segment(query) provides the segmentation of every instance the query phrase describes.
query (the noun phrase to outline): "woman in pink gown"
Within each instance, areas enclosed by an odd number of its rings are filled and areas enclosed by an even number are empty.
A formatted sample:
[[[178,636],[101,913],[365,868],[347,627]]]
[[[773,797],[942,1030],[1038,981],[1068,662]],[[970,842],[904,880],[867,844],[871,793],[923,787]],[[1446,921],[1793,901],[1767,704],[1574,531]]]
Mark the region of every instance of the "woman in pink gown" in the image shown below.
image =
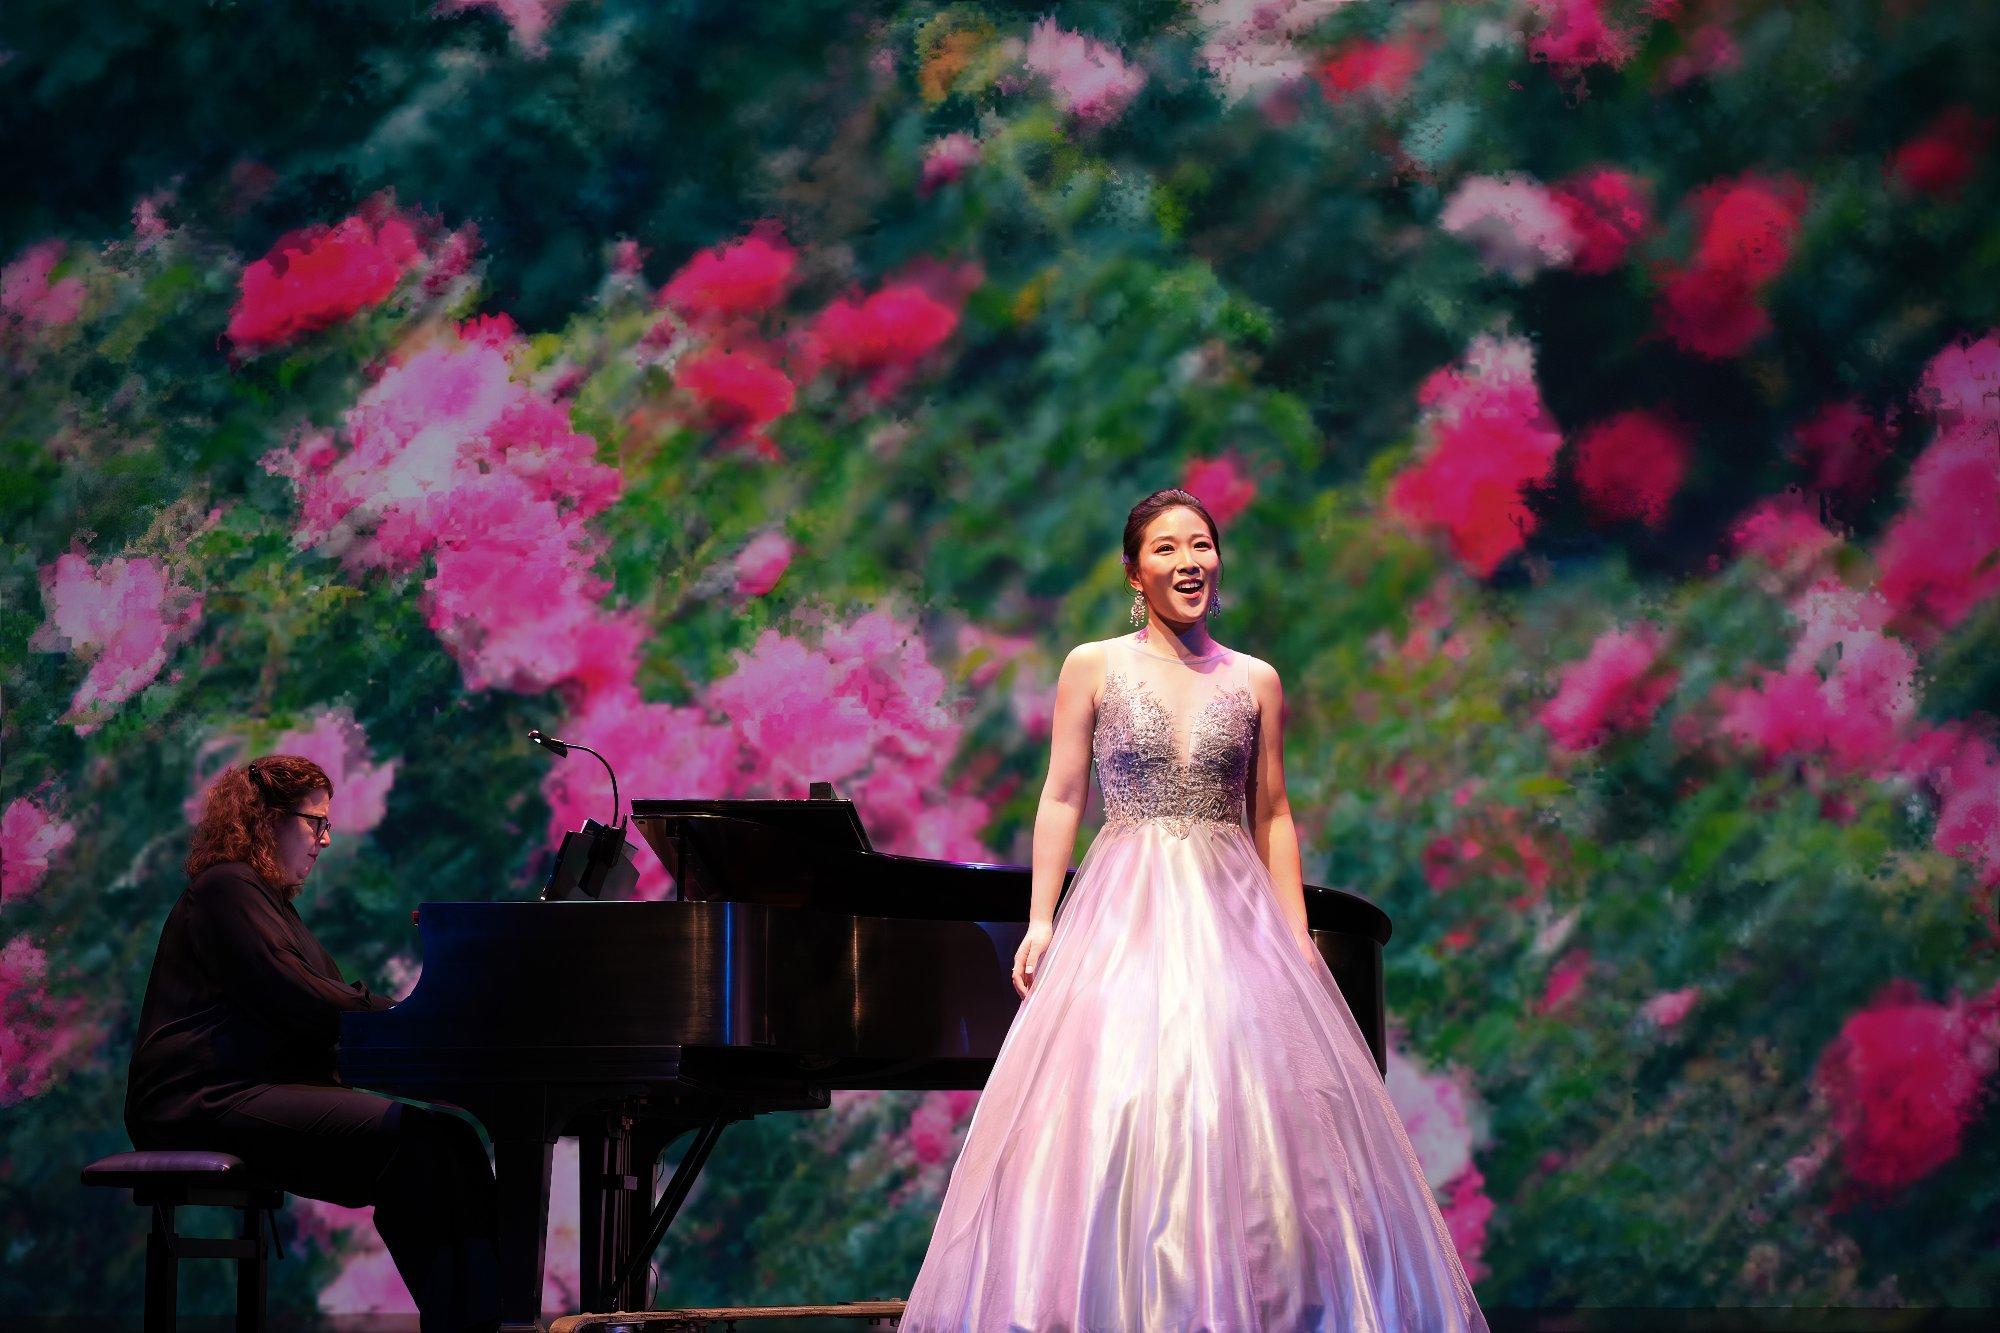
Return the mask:
[[[1214,523],[1188,492],[1161,491],[1134,507],[1123,542],[1139,633],[1075,648],[1059,673],[1050,769],[1035,825],[1029,931],[1014,964],[1023,1000],[974,1113],[901,1324],[904,1333],[1184,1333],[1250,1330],[1454,1333],[1487,1328],[1428,1184],[1358,1026],[1307,933],[1298,847],[1282,784],[1280,681],[1271,667],[1208,638],[1221,558]],[[1107,814],[1055,916],[1057,889],[1077,832],[1093,759]]]

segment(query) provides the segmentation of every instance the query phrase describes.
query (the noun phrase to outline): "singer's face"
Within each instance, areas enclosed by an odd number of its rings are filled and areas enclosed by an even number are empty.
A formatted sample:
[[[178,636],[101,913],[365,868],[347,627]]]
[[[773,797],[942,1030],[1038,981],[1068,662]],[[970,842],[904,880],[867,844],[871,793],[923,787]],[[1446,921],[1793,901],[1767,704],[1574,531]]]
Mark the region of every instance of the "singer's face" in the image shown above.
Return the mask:
[[[1139,548],[1136,568],[1128,567],[1128,583],[1143,594],[1160,620],[1179,629],[1205,615],[1219,576],[1220,556],[1207,525],[1196,511],[1183,506],[1165,509],[1149,522]]]
[[[296,891],[309,875],[320,851],[330,843],[330,827],[321,822],[329,815],[330,794],[322,788],[302,798],[287,811],[276,812],[277,864],[288,880],[285,887]]]

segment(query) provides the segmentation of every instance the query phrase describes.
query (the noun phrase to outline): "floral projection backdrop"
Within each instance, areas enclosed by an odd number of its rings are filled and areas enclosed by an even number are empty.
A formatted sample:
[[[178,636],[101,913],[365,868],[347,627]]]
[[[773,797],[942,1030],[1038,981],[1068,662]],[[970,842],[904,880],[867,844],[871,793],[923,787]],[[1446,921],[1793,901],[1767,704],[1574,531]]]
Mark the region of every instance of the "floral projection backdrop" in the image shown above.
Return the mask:
[[[1532,0],[726,6],[542,0],[219,8],[110,3],[82,36],[57,2],[27,0],[0,18],[0,83],[15,187],[0,204],[0,651],[7,677],[0,815],[0,1309],[84,1313],[137,1299],[141,1230],[121,1200],[75,1187],[81,1162],[125,1145],[118,1114],[136,1006],[201,789],[225,764],[270,748],[309,754],[334,775],[336,840],[301,907],[351,973],[401,995],[421,971],[407,911],[423,900],[530,897],[561,831],[608,808],[600,773],[527,748],[532,725],[601,746],[637,796],[793,796],[830,779],[892,852],[1025,860],[1062,654],[1125,629],[1117,529],[1130,502],[1167,483],[1197,491],[1225,527],[1223,640],[1273,661],[1287,680],[1289,775],[1310,879],[1363,892],[1389,910],[1390,1084],[1483,1301],[1503,1305],[1982,1304],[2000,1280],[2000,957],[2000,286],[1993,7],[1936,0]],[[974,1094],[843,1094],[829,1112],[733,1126],[678,1225],[664,1292],[673,1304],[890,1297],[907,1290]],[[276,1299],[335,1312],[408,1308],[364,1214],[295,1201]],[[574,1303],[574,1151],[561,1159],[548,1302]],[[196,1270],[192,1298],[224,1308],[223,1274]],[[670,884],[647,853],[642,894]]]

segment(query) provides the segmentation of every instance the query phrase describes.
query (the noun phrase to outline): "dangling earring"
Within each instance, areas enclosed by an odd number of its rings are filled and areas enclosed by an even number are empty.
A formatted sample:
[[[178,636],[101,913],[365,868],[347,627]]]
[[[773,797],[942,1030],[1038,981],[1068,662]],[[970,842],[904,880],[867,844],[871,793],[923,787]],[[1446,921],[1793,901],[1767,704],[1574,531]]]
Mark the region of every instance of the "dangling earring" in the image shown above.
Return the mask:
[[[1219,587],[1218,582],[1210,597],[1209,603],[1205,612],[1205,618],[1212,618],[1221,607],[1221,601]]]
[[[1136,627],[1145,625],[1147,619],[1145,607],[1146,605],[1143,593],[1139,592],[1135,596],[1130,612],[1131,623]]]

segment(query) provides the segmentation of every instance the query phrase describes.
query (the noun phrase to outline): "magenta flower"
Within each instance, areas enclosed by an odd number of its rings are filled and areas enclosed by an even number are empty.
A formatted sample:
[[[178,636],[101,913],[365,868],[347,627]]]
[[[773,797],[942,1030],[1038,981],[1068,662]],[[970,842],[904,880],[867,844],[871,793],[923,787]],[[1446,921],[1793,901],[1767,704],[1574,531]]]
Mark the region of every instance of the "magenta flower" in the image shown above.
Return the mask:
[[[0,814],[0,903],[24,897],[35,890],[48,871],[51,863],[73,841],[75,830],[69,822],[55,818],[41,806],[25,796],[10,802]]]
[[[1475,1283],[1489,1275],[1490,1270],[1483,1262],[1483,1253],[1487,1238],[1487,1228],[1496,1207],[1484,1189],[1485,1178],[1476,1166],[1468,1165],[1467,1169],[1451,1181],[1444,1191],[1441,1212],[1469,1281]]]
[[[710,425],[732,444],[774,460],[778,451],[764,430],[792,409],[796,397],[793,382],[784,372],[753,352],[708,348],[683,358],[675,368],[674,383],[702,406]]]
[[[1813,1083],[1829,1106],[1842,1161],[1851,1180],[1871,1194],[1892,1194],[1932,1174],[1960,1153],[1965,1132],[1979,1108],[1982,1086],[1996,1065],[1995,991],[1969,1002],[1936,1003],[1924,999],[1913,983],[1897,980],[1886,987],[1865,1008],[1850,1016],[1820,1057]]]
[[[1697,230],[1696,250],[1685,267],[1664,272],[1657,312],[1665,336],[1692,354],[1714,360],[1739,355],[1772,327],[1762,304],[1763,293],[1789,263],[1809,198],[1805,185],[1790,177],[1747,174],[1710,183],[1695,192],[1689,202]]]
[[[1544,1015],[1551,1014],[1574,1002],[1581,989],[1590,969],[1591,957],[1585,949],[1577,948],[1567,951],[1551,970],[1546,982],[1544,991],[1533,1006],[1536,1013]]]
[[[1600,522],[1638,521],[1656,529],[1664,525],[1672,498],[1679,492],[1690,464],[1694,445],[1687,429],[1673,419],[1640,408],[1616,414],[1584,431],[1576,443],[1574,473],[1582,496],[1593,517]]]
[[[1632,172],[1601,166],[1581,171],[1553,186],[1553,199],[1565,214],[1576,239],[1570,269],[1583,274],[1605,274],[1622,264],[1634,246],[1654,228],[1649,182]]]
[[[1533,374],[1533,350],[1525,340],[1483,336],[1474,340],[1461,368],[1447,367],[1432,373],[1419,388],[1419,405],[1425,409],[1418,460],[1393,478],[1385,498],[1388,511],[1419,531],[1442,532],[1455,557],[1481,578],[1491,574],[1506,557],[1521,548],[1538,523],[1523,497],[1524,487],[1547,481],[1562,440],[1541,401]]]
[[[1590,65],[1605,64],[1618,68],[1629,62],[1637,47],[1637,33],[1611,25],[1604,14],[1604,0],[1528,0],[1528,9],[1540,18],[1539,28],[1528,47],[1532,60],[1548,64],[1559,75],[1574,76]]]
[[[1956,199],[1987,159],[1995,128],[1994,117],[1980,115],[1969,105],[1956,105],[1940,113],[1921,132],[1891,154],[1885,170],[1891,179],[1910,191],[1938,196],[1947,200]]]
[[[765,313],[783,301],[793,286],[798,254],[772,225],[730,242],[695,253],[660,290],[657,299],[689,321],[698,324],[752,317]]]
[[[2000,755],[1987,728],[1964,722],[1951,722],[1923,730],[1909,741],[1897,765],[1908,778],[1928,784],[1935,793],[1937,810],[1932,842],[1938,851],[1971,864],[1985,888],[2000,886]]]
[[[762,597],[773,589],[789,565],[793,554],[793,544],[781,529],[772,528],[760,533],[739,552],[732,563],[735,594],[740,597]]]
[[[1810,497],[1794,489],[1780,495],[1765,497],[1743,514],[1730,528],[1730,543],[1738,553],[1754,558],[1781,575],[1796,575],[1819,567],[1821,558],[1839,546],[1843,538],[1820,521],[1818,504]]]
[[[1878,549],[1881,588],[1912,632],[1928,639],[1959,624],[1980,604],[2000,589],[2000,334],[1990,333],[1978,341],[1953,345],[1932,359],[1919,383],[1918,398],[1939,422],[1938,435],[1916,460],[1907,480],[1908,503],[1887,530]]]
[[[1402,97],[1424,62],[1424,53],[1416,38],[1378,41],[1354,36],[1333,47],[1314,73],[1327,101],[1337,103],[1365,96],[1392,103]]]
[[[1567,267],[1580,242],[1567,209],[1557,195],[1541,183],[1519,172],[1500,176],[1472,176],[1462,181],[1445,203],[1437,221],[1440,229],[1472,244],[1487,271],[1502,273],[1516,283],[1526,282],[1544,269]]]
[[[1191,460],[1184,474],[1181,487],[1201,499],[1218,525],[1226,528],[1256,497],[1257,487],[1239,455],[1229,452],[1212,458]]]
[[[1441,1209],[1470,1279],[1484,1274],[1480,1260],[1493,1204],[1484,1193],[1484,1179],[1473,1161],[1473,1148],[1484,1137],[1483,1116],[1464,1070],[1432,1074],[1405,1052],[1400,1042],[1391,1041],[1385,1085],[1417,1155],[1425,1177],[1440,1200]]]
[[[228,324],[228,337],[240,347],[250,349],[273,347],[341,322],[386,299],[422,255],[409,223],[394,215],[375,220],[356,214],[330,227],[320,224],[284,234],[264,257],[245,268],[240,280],[240,294]]]
[[[1537,720],[1548,730],[1557,747],[1574,752],[1595,748],[1614,735],[1644,729],[1677,682],[1677,673],[1670,667],[1660,668],[1660,636],[1651,626],[1611,629],[1599,636],[1583,659],[1561,669],[1557,694],[1537,713]]]
[[[864,298],[850,296],[836,299],[816,318],[806,336],[807,366],[828,365],[844,375],[865,376],[869,394],[881,399],[896,391],[923,360],[942,346],[958,328],[960,310],[916,282],[890,283]]]
[[[1116,47],[1058,26],[1052,18],[1042,18],[1032,29],[1023,54],[1026,68],[1045,79],[1059,108],[1081,123],[1101,125],[1116,119],[1146,83],[1145,73],[1124,61]]]
[[[67,246],[60,239],[48,239],[27,247],[0,271],[0,330],[10,325],[34,332],[72,323],[81,313],[85,290],[82,278],[73,274],[51,283],[49,278],[63,257]]]
[[[40,571],[46,618],[33,643],[43,651],[67,651],[91,664],[65,718],[82,735],[97,729],[115,707],[147,687],[162,670],[171,644],[192,629],[199,619],[202,601],[172,581],[165,568],[149,557],[115,558],[94,568],[81,554],[63,555]]]

